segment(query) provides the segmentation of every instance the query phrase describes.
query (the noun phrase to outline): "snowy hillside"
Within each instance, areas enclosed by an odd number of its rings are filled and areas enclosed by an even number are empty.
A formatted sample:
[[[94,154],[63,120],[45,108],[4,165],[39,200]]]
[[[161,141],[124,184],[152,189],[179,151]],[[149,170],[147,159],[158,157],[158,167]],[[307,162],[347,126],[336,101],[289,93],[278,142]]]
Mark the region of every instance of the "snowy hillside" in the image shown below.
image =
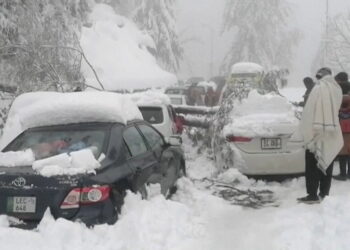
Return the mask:
[[[175,76],[161,69],[158,65],[153,55],[149,52],[147,48],[155,50],[154,43],[151,37],[139,30],[133,22],[124,17],[117,15],[114,11],[112,7],[102,4],[97,4],[90,15],[91,27],[83,27],[82,34],[80,42],[86,57],[93,66],[97,73],[106,90],[135,89],[140,89],[154,87],[164,87],[176,83],[177,80]],[[100,88],[92,70],[85,62],[82,66],[82,70],[88,84],[92,85],[97,88]]]

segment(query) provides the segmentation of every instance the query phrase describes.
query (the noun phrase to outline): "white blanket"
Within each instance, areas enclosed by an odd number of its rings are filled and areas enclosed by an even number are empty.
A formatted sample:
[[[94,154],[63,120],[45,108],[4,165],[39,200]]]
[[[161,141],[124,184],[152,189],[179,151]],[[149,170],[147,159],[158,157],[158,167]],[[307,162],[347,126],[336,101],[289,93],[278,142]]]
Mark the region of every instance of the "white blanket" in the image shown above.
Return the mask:
[[[304,138],[304,140],[307,149],[314,153],[318,163],[318,167],[325,173],[326,170],[340,151],[343,146],[343,139],[338,116],[339,111],[342,101],[342,92],[340,86],[335,81],[332,76],[327,76],[320,80],[320,83],[313,88],[307,101],[303,113],[301,123],[301,132]]]

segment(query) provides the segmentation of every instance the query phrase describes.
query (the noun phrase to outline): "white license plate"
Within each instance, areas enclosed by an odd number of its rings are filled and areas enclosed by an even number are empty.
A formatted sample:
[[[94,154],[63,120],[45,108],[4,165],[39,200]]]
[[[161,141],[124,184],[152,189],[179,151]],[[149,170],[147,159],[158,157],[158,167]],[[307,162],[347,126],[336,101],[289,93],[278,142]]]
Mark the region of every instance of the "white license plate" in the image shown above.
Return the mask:
[[[282,138],[262,138],[261,141],[261,148],[264,149],[280,149],[282,148],[281,139]]]
[[[8,212],[19,213],[35,213],[36,209],[36,197],[8,197],[7,202],[7,208]]]

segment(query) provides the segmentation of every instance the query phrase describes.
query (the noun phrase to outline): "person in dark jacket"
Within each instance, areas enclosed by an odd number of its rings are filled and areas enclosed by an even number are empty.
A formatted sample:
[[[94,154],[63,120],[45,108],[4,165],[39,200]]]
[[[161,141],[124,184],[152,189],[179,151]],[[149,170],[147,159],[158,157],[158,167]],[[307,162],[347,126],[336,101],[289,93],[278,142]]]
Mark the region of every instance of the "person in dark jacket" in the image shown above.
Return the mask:
[[[336,82],[340,85],[341,89],[342,89],[343,95],[350,94],[350,83],[348,79],[348,74],[345,72],[339,72],[335,77]]]
[[[344,181],[350,178],[350,159],[349,155],[345,154],[342,154],[338,156],[340,170],[340,174],[336,176],[334,176],[334,179],[342,181]],[[343,95],[349,95],[350,93],[350,84],[348,78],[348,74],[345,72],[339,72],[335,77],[336,82],[338,83],[342,90]],[[344,97],[343,99],[343,106],[344,104]],[[343,134],[344,138],[347,136]]]
[[[306,88],[306,90],[303,97],[304,100],[303,101],[299,103],[299,107],[300,106],[304,107],[311,91],[315,84],[312,78],[310,77],[305,77],[303,80],[304,84]]]

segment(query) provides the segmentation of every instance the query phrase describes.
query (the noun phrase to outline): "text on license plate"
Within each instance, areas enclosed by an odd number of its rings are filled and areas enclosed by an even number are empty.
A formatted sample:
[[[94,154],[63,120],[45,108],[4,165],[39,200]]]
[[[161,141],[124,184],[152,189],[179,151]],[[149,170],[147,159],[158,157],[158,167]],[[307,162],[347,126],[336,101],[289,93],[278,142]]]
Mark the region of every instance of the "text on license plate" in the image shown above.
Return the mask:
[[[35,213],[36,207],[36,197],[8,197],[7,202],[7,210],[8,212],[19,213]]]
[[[282,138],[262,138],[261,141],[261,148],[264,149],[280,149],[282,148],[281,139]]]

